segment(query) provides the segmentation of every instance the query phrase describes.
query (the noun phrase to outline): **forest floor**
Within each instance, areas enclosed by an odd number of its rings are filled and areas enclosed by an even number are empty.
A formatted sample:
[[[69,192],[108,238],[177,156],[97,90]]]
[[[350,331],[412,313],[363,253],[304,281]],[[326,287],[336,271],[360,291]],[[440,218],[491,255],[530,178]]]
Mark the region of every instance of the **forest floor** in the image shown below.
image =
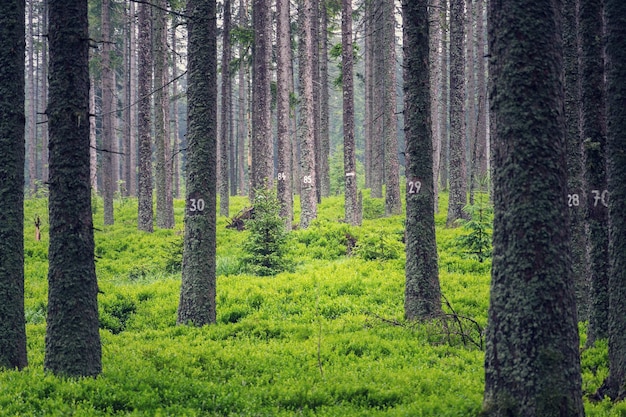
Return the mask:
[[[184,201],[175,201],[176,229],[158,230],[151,234],[136,231],[136,199],[116,199],[115,226],[102,226],[102,200],[94,200],[94,213],[103,363],[103,373],[96,378],[63,379],[43,371],[47,283],[47,210],[45,199],[27,199],[25,233],[26,310],[29,366],[23,371],[0,371],[0,416],[437,416],[479,416],[484,382],[482,336],[488,312],[490,261],[471,259],[457,243],[465,228],[445,229],[445,193],[436,219],[440,275],[446,318],[432,323],[410,323],[403,319],[404,281],[403,217],[382,218],[382,201],[365,197],[365,219],[362,227],[352,227],[340,221],[343,216],[343,198],[330,196],[319,207],[318,218],[309,229],[292,231],[289,244],[295,269],[268,278],[243,274],[239,258],[247,232],[227,229],[227,217],[217,218],[217,324],[198,328],[175,325],[179,295]],[[584,393],[593,393],[607,373],[606,343],[582,352]],[[626,404],[605,402],[592,404],[585,400],[587,416],[626,416]],[[243,198],[231,198],[231,216],[248,203]],[[36,242],[34,220],[38,215],[42,221],[42,240]],[[585,326],[581,323],[581,337],[584,344]]]

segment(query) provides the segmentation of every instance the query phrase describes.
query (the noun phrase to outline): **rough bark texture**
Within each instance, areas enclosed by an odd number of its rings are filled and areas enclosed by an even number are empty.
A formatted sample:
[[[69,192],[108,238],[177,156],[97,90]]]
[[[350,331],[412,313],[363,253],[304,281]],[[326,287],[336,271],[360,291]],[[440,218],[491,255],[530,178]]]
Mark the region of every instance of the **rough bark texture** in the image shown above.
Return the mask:
[[[253,193],[256,188],[273,186],[273,139],[271,129],[270,55],[271,51],[271,20],[269,0],[253,0],[253,28],[254,32],[253,55],[252,90],[252,136],[251,140],[252,154],[252,173],[251,184]]]
[[[433,187],[434,199],[433,203],[435,212],[439,212],[438,201],[438,191],[439,187],[438,182],[441,158],[442,138],[442,124],[437,120],[440,114],[443,96],[442,52],[442,35],[444,24],[441,14],[440,3],[446,0],[433,0],[428,8],[429,16],[429,42],[430,46],[429,53],[429,60],[431,63],[430,79],[431,115],[431,126],[433,146]]]
[[[102,64],[101,86],[102,90],[102,113],[101,117],[102,129],[101,175],[102,183],[102,190],[104,210],[104,225],[110,225],[114,224],[114,212],[113,203],[115,187],[113,176],[113,143],[115,135],[114,128],[114,92],[115,88],[111,60],[111,56],[112,44],[110,38],[111,27],[110,12],[110,4],[109,0],[102,0],[101,26],[103,43],[101,56]]]
[[[576,9],[577,0],[564,0],[563,9],[564,76],[565,90],[565,108],[568,176],[568,200],[567,204],[569,213],[572,268],[575,287],[577,310],[577,314],[580,321],[586,321],[588,317],[588,275],[587,248],[584,219],[586,207],[586,202],[583,196],[583,179],[582,150],[580,136],[579,125],[579,88]]]
[[[352,6],[350,0],[342,0],[342,24],[341,28],[342,38],[342,80],[343,102],[344,167],[345,179],[345,219],[348,224],[353,225],[360,225],[360,215],[357,192],[356,155],[354,131],[354,93],[353,70],[352,13]]]
[[[152,182],[151,115],[152,59],[151,30],[151,7],[146,4],[140,4],[138,12],[138,53],[139,57],[138,92],[139,97],[138,110],[138,189],[138,229],[147,232],[153,232],[153,204],[152,199],[153,193]]]
[[[432,138],[430,126],[431,116],[429,60],[429,30],[427,0],[413,1],[404,0],[402,4],[404,16],[404,97],[404,104],[406,147],[406,176],[407,180],[406,199],[406,278],[404,307],[406,319],[426,319],[435,317],[441,313],[441,294],[438,276],[437,250],[435,235]]]
[[[396,66],[395,5],[393,0],[385,0],[383,6],[384,30],[385,34],[383,54],[385,65],[383,79],[384,90],[383,94],[384,152],[385,190],[385,214],[390,215],[398,215],[402,213],[402,204],[400,196],[398,148],[397,119]]]
[[[170,229],[174,227],[174,220],[172,190],[171,144],[169,132],[169,99],[168,88],[164,87],[169,81],[167,66],[167,23],[164,10],[167,6],[164,0],[157,1],[158,7],[153,8],[154,20],[154,37],[153,41],[154,61],[154,87],[155,93],[154,97],[155,133],[155,146],[156,150],[155,159],[156,205],[156,223],[159,228]]]
[[[216,202],[217,114],[217,94],[216,5],[215,0],[187,0],[187,12],[190,17],[188,21],[188,114],[187,179],[185,221],[185,231],[182,272],[182,281],[177,321],[180,325],[190,323],[196,326],[214,323],[216,319],[216,274],[215,270],[216,254]]]
[[[592,343],[597,339],[608,337],[608,308],[609,304],[608,281],[608,211],[606,199],[601,199],[607,188],[605,146],[606,148],[606,121],[604,83],[603,20],[603,0],[579,0],[578,19],[578,40],[580,55],[580,121],[584,161],[584,175],[587,198],[586,198],[588,238],[590,293],[588,343]]]
[[[89,161],[89,73],[88,60],[89,42],[86,0],[55,0],[49,2],[49,35],[50,55],[48,124],[50,141],[49,216],[49,239],[48,305],[44,368],[56,374],[72,376],[96,376],[102,369],[97,297],[98,288],[95,271]]]
[[[583,416],[578,330],[569,251],[568,220],[564,206],[567,200],[562,73],[561,2],[553,0],[501,0],[490,4],[489,21],[490,73],[493,77],[490,96],[495,125],[493,140],[494,197],[493,264],[488,324],[486,332],[484,416]]]
[[[314,135],[314,111],[312,65],[312,50],[313,46],[311,33],[312,29],[312,4],[310,0],[299,0],[299,7],[300,38],[299,47],[300,112],[300,124],[298,132],[301,156],[300,161],[302,179],[300,177],[301,189],[301,209],[300,228],[307,228],[310,223],[317,215],[317,197],[316,190],[317,186]]]
[[[24,241],[23,237],[24,213],[23,203],[24,199],[25,127],[24,109],[25,65],[25,0],[0,2],[0,81],[0,159],[0,318],[0,368],[22,368],[27,365],[25,319],[24,314]]]
[[[36,76],[36,72],[34,60],[35,56],[34,11],[34,1],[29,1],[28,5],[27,50],[27,102],[28,103],[26,117],[27,143],[28,185],[29,192],[33,195],[37,190],[37,186],[36,182],[37,178],[36,160],[37,150],[37,128],[36,123],[37,119],[36,110],[36,86],[35,82]]]
[[[288,0],[276,0],[277,24],[277,35],[276,39],[277,45],[277,95],[276,100],[277,112],[277,148],[278,156],[277,197],[281,203],[280,216],[285,222],[287,232],[292,229],[293,207],[292,150],[292,139],[290,129],[290,108],[291,92],[289,79],[291,75],[291,42],[290,19],[290,6]]]
[[[450,5],[450,128],[450,136],[449,179],[450,183],[449,202],[447,218],[447,227],[455,227],[457,220],[464,217],[463,208],[467,203],[466,154],[466,133],[464,105],[465,99],[465,81],[464,77],[465,63],[463,46],[464,42],[464,0],[451,0]]]
[[[600,391],[600,398],[606,395],[615,400],[622,399],[626,396],[624,388],[626,384],[626,213],[623,206],[626,199],[626,3],[621,0],[605,0],[607,83],[607,170],[609,197],[609,292],[610,296],[609,315],[609,376]]]
[[[231,16],[231,5],[230,0],[224,0],[222,41],[221,86],[221,107],[220,151],[219,193],[220,197],[220,205],[219,212],[221,216],[229,216],[229,198],[230,194],[229,183],[229,159],[230,153],[229,149],[231,134],[231,121],[230,117],[232,108],[231,104],[232,90],[230,72],[231,50],[230,36]]]

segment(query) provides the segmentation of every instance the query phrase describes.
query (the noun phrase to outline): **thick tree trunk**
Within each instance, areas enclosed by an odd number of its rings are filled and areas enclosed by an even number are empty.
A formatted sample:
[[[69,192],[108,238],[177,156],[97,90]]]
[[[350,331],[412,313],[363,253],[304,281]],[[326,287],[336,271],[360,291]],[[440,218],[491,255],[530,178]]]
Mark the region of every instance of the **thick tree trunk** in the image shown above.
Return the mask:
[[[406,199],[407,203],[406,226],[406,254],[405,317],[409,319],[428,319],[441,315],[441,294],[438,275],[437,251],[435,235],[432,140],[430,125],[431,102],[429,85],[430,81],[428,62],[429,51],[429,17],[426,0],[416,1],[405,0],[402,5],[405,20],[404,33],[404,104],[406,147],[406,176],[407,180]]]
[[[277,180],[277,197],[281,204],[280,215],[285,223],[287,231],[291,230],[293,218],[293,196],[292,157],[293,153],[292,146],[292,138],[290,129],[291,115],[291,91],[290,87],[291,67],[291,41],[290,18],[290,5],[288,0],[276,0],[277,26],[276,46],[277,52],[277,91],[276,102],[277,124],[278,169]]]
[[[50,141],[49,216],[50,237],[49,254],[47,329],[46,333],[44,367],[56,374],[71,376],[96,376],[102,370],[97,297],[98,288],[95,270],[93,226],[92,218],[89,160],[89,64],[88,4],[86,0],[66,0],[62,2],[49,2],[49,40],[50,52],[48,124]]]
[[[598,393],[600,399],[606,395],[615,400],[623,400],[626,396],[626,313],[626,212],[623,205],[626,200],[626,129],[626,3],[621,0],[605,0],[606,41],[607,121],[607,169],[609,200],[609,257],[610,261],[609,274],[609,376]]]
[[[181,290],[176,323],[200,326],[216,322],[216,274],[215,270],[216,254],[216,233],[217,175],[216,168],[217,146],[217,50],[216,5],[215,0],[187,0],[188,25],[188,132],[186,185],[185,236],[184,241]]]
[[[138,12],[138,56],[139,60],[138,89],[139,100],[138,105],[138,138],[139,142],[138,161],[138,229],[147,232],[153,232],[153,209],[152,166],[151,115],[152,65],[151,14],[151,7],[146,4],[140,4]]]
[[[588,234],[588,240],[590,292],[588,343],[593,343],[596,339],[608,338],[608,313],[609,304],[608,281],[608,200],[602,198],[606,193],[607,186],[605,149],[606,145],[606,124],[603,45],[603,0],[579,0],[578,17],[578,49],[581,54],[580,59],[580,116],[584,166],[584,175],[587,213],[586,218]]]
[[[298,13],[300,25],[299,58],[299,76],[300,114],[299,139],[301,156],[300,160],[301,172],[301,209],[300,228],[307,228],[313,219],[317,218],[317,183],[315,161],[314,122],[313,78],[312,51],[313,47],[312,38],[312,11],[313,5],[310,0],[300,0]]]
[[[584,220],[586,207],[586,202],[583,196],[583,174],[582,151],[580,131],[580,116],[579,83],[576,4],[579,0],[565,0],[563,7],[564,76],[566,133],[568,178],[568,207],[570,222],[570,233],[573,280],[575,284],[577,311],[579,321],[588,321],[588,296],[589,290],[588,275],[587,244]]]
[[[252,176],[251,180],[252,194],[254,194],[254,189],[273,186],[273,139],[271,129],[270,55],[271,51],[271,20],[269,0],[253,0],[253,28],[255,35],[253,49],[252,96]]]
[[[357,192],[356,151],[354,129],[354,92],[353,69],[352,12],[352,5],[350,0],[342,0],[342,24],[341,28],[342,36],[342,71],[343,107],[344,162],[345,188],[345,219],[348,224],[356,226],[360,224],[360,213]]]
[[[571,269],[567,211],[563,209],[567,201],[567,188],[564,106],[562,78],[561,3],[550,0],[503,0],[489,4],[489,34],[492,113],[495,117],[495,129],[493,137],[494,197],[493,263],[489,313],[486,334],[484,416],[583,416],[579,344],[575,300]]]
[[[0,172],[0,318],[0,368],[21,369],[27,365],[26,336],[24,309],[24,205],[25,121],[24,115],[25,83],[25,0],[0,2],[0,77],[3,81],[0,86]]]
[[[448,227],[455,227],[457,220],[465,217],[463,209],[467,202],[466,147],[466,130],[464,104],[465,100],[465,63],[463,46],[464,42],[464,0],[451,0],[450,5],[450,129],[450,143],[449,176],[450,186],[448,211],[446,223]]]

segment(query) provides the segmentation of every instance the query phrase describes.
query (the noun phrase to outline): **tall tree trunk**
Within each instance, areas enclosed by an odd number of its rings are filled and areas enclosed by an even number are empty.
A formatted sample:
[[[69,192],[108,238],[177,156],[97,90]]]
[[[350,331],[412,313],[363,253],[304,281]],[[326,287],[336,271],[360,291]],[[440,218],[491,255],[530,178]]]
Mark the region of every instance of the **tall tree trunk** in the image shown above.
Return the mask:
[[[441,10],[442,34],[442,51],[441,55],[442,77],[442,101],[439,116],[439,122],[441,126],[442,137],[441,152],[441,159],[439,169],[439,184],[442,190],[449,190],[449,162],[450,128],[449,122],[450,110],[450,32],[449,16],[450,14],[449,0],[440,0]]]
[[[27,60],[27,101],[28,105],[26,114],[27,148],[28,180],[28,188],[31,195],[35,193],[37,188],[36,183],[37,178],[36,171],[37,146],[36,105],[36,89],[35,85],[36,71],[34,61],[35,54],[34,17],[34,4],[35,0],[28,0],[28,7]]]
[[[0,2],[0,77],[3,81],[0,85],[0,170],[0,309],[0,368],[10,369],[14,368],[21,369],[27,366],[26,336],[24,309],[24,196],[25,130],[24,106],[25,96],[25,0],[14,0]]]
[[[172,81],[171,106],[172,142],[172,174],[173,178],[172,189],[173,198],[180,198],[181,156],[181,142],[179,134],[179,123],[178,76],[178,50],[177,21],[175,18],[172,22],[171,44],[172,50]]]
[[[433,146],[433,203],[435,212],[439,211],[438,199],[439,191],[439,184],[438,184],[442,145],[442,125],[439,120],[443,97],[442,61],[441,56],[443,52],[442,43],[442,34],[445,21],[443,19],[440,7],[440,3],[446,0],[433,0],[428,8],[429,18],[429,40],[430,44],[429,55],[429,60],[432,70],[430,73],[430,90],[431,126]]]
[[[575,286],[578,321],[588,321],[588,296],[589,290],[588,279],[589,273],[587,255],[587,244],[585,226],[585,218],[586,202],[583,197],[583,174],[582,151],[580,131],[579,71],[578,66],[577,27],[576,5],[579,0],[565,0],[563,6],[564,77],[566,132],[567,150],[568,184],[568,208],[570,220],[570,232],[573,279]]]
[[[247,67],[244,57],[246,46],[240,42],[238,50],[239,57],[238,80],[238,113],[237,134],[237,187],[239,195],[247,195],[246,181],[247,161],[246,142],[249,134],[248,127],[246,99],[247,87]],[[239,26],[247,25],[246,4],[245,0],[239,0],[238,22]]]
[[[114,120],[115,116],[114,106],[115,88],[111,58],[112,43],[110,37],[111,30],[110,23],[110,0],[102,0],[101,26],[102,34],[102,51],[101,55],[102,67],[101,83],[102,95],[102,114],[101,118],[102,128],[102,151],[101,155],[102,165],[101,173],[102,177],[104,209],[104,225],[110,225],[114,224],[114,210],[113,203],[115,187],[113,170],[114,170],[113,160],[114,142],[115,135],[114,128]]]
[[[98,179],[97,144],[96,117],[92,116],[89,120],[90,154],[90,184],[93,192],[97,192],[98,188]],[[90,74],[89,108],[91,115],[95,115],[96,111],[95,82],[93,74]]]
[[[71,376],[96,376],[102,369],[97,296],[98,288],[95,270],[93,226],[92,217],[89,160],[89,65],[88,5],[86,0],[66,0],[62,2],[53,1],[49,5],[49,43],[50,51],[48,124],[50,141],[49,194],[49,256],[47,324],[45,346],[44,368],[56,374]]]
[[[291,91],[290,87],[291,67],[291,41],[290,18],[290,5],[288,0],[276,0],[277,24],[276,48],[277,56],[277,90],[276,95],[278,168],[277,183],[277,197],[281,204],[280,215],[285,222],[287,232],[292,229],[293,211],[292,144],[292,140],[290,128],[291,104]]]
[[[391,0],[373,0],[372,5],[371,17],[372,33],[373,38],[371,43],[372,47],[371,57],[372,67],[372,108],[370,116],[372,121],[371,140],[371,164],[370,168],[371,172],[370,184],[371,188],[371,197],[376,198],[383,198],[383,186],[385,178],[385,112],[385,89],[387,85],[383,78],[387,76],[386,69],[386,64],[384,52],[386,51],[385,36],[385,3]]]
[[[371,188],[372,184],[372,159],[373,123],[373,57],[373,20],[372,16],[373,4],[373,0],[365,1],[364,12],[363,34],[364,52],[364,114],[364,127],[363,125],[365,147],[364,152],[365,188]]]
[[[216,274],[215,270],[216,254],[216,190],[217,174],[216,169],[217,147],[217,52],[216,4],[215,0],[187,0],[188,24],[188,132],[186,186],[185,235],[184,243],[181,291],[176,323],[183,324],[191,323],[196,326],[214,323],[216,319]]]
[[[575,301],[571,270],[567,212],[563,207],[567,200],[567,182],[563,110],[564,102],[562,79],[561,3],[550,0],[504,0],[489,3],[489,34],[492,114],[496,117],[493,134],[494,198],[493,263],[489,313],[486,334],[484,416],[583,416],[579,343]]]
[[[138,81],[138,138],[139,142],[138,161],[138,229],[147,232],[153,232],[153,206],[152,199],[153,193],[152,182],[151,115],[152,63],[151,18],[151,6],[141,3],[138,7]]]
[[[312,41],[312,27],[313,5],[311,0],[299,0],[299,8],[298,12],[299,20],[299,76],[300,116],[299,139],[301,156],[300,161],[301,171],[301,209],[300,228],[307,228],[313,219],[317,218],[317,182],[315,164],[314,121],[314,111],[312,61],[314,55],[312,51],[314,45]]]
[[[330,196],[330,174],[329,161],[330,151],[329,114],[330,110],[329,105],[329,84],[328,61],[328,19],[327,0],[320,0],[320,55],[319,62],[320,84],[320,106],[319,121],[320,119],[319,134],[320,138],[319,143],[320,154],[319,159],[320,164],[319,171],[320,173],[319,184],[321,198]]]
[[[43,127],[40,132],[41,136],[41,167],[42,165],[41,177],[43,182],[47,184],[48,178],[48,130],[45,124],[47,121],[47,116],[46,112],[48,100],[48,45],[47,36],[42,36],[41,41],[42,48],[41,52],[42,56],[41,63],[41,80],[40,93],[41,97],[39,101],[40,107],[40,113],[43,118],[42,122],[44,122]],[[43,0],[41,6],[41,31],[44,35],[48,33],[48,0]]]
[[[221,167],[219,183],[220,205],[220,216],[229,216],[229,197],[230,193],[229,184],[229,151],[231,127],[231,121],[230,117],[232,108],[231,101],[231,92],[232,90],[230,72],[231,50],[230,37],[231,5],[230,0],[224,0],[223,28],[222,63],[222,89],[221,124],[220,149]]]
[[[253,48],[252,96],[252,175],[251,182],[253,195],[255,189],[263,187],[271,187],[273,183],[273,141],[271,127],[270,57],[271,51],[271,21],[269,0],[253,0],[253,29],[255,34]]]
[[[158,228],[170,229],[174,227],[173,203],[171,188],[171,149],[169,133],[169,89],[165,87],[169,80],[167,68],[167,26],[165,13],[166,5],[165,0],[159,0],[153,10],[154,20],[153,42],[154,60],[154,87],[155,93],[154,102],[156,155],[155,156],[156,207],[156,222]]]
[[[352,15],[352,5],[350,0],[342,0],[342,24],[341,28],[342,38],[342,80],[343,102],[343,120],[344,154],[345,196],[345,219],[348,224],[356,226],[360,224],[360,213],[357,192],[356,151],[354,129],[354,92],[353,69],[353,60],[354,52],[353,48]]]
[[[626,395],[626,317],[624,309],[626,305],[626,213],[623,204],[626,199],[626,129],[626,3],[620,0],[605,0],[606,43],[607,119],[607,135],[606,152],[608,161],[607,169],[609,200],[609,299],[609,374],[598,394],[601,400],[605,395],[616,401],[624,399]]]
[[[406,175],[407,179],[406,198],[407,204],[406,227],[406,254],[405,317],[409,319],[426,319],[433,318],[441,314],[441,294],[438,275],[437,250],[435,235],[432,142],[430,121],[431,105],[429,83],[429,17],[426,0],[416,1],[405,0],[402,4],[405,22],[404,29],[404,104],[406,147]]]
[[[450,187],[448,213],[446,222],[448,227],[454,227],[457,220],[465,217],[463,209],[467,202],[466,155],[466,131],[464,105],[465,95],[465,84],[464,75],[465,63],[463,46],[464,42],[464,0],[451,0],[450,5],[450,127],[450,148],[449,173]]]
[[[602,198],[607,189],[605,148],[606,144],[606,126],[603,43],[603,0],[579,0],[578,19],[578,49],[581,53],[579,70],[581,91],[580,102],[580,122],[582,139],[584,164],[584,178],[588,197],[586,201],[587,213],[588,242],[590,285],[590,301],[588,343],[592,343],[597,339],[608,338],[608,308],[609,304],[608,281],[608,201]]]
[[[476,4],[476,67],[477,111],[475,132],[476,146],[477,151],[475,164],[476,164],[475,174],[480,182],[488,177],[488,157],[487,116],[488,108],[487,99],[486,80],[487,76],[485,63],[487,54],[485,50],[486,43],[485,38],[485,0],[475,0]]]
[[[385,193],[385,211],[387,215],[397,215],[402,213],[402,204],[400,196],[398,147],[397,122],[396,63],[395,18],[395,7],[394,0],[384,0],[383,5],[384,33],[384,50],[383,54],[385,63],[383,79],[383,108],[384,140],[384,163],[386,192]]]

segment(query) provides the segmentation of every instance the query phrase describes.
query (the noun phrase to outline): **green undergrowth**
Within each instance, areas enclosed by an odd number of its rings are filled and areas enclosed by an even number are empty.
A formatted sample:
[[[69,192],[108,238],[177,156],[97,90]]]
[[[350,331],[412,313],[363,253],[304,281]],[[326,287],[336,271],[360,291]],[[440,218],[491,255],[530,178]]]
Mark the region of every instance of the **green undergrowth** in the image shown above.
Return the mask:
[[[102,201],[94,200],[94,211],[101,336],[103,347],[103,373],[95,379],[66,380],[43,372],[45,325],[47,302],[47,223],[45,199],[34,199],[26,201],[26,306],[29,366],[23,371],[0,371],[0,416],[479,416],[483,386],[483,353],[478,344],[487,318],[490,260],[479,261],[469,258],[455,247],[463,228],[445,229],[445,210],[436,216],[441,286],[447,302],[443,309],[451,316],[466,317],[464,335],[446,321],[431,323],[407,323],[403,318],[404,274],[403,217],[382,218],[377,214],[382,201],[363,196],[369,214],[360,228],[342,223],[343,203],[340,197],[326,198],[319,207],[318,217],[308,229],[289,233],[289,255],[295,266],[289,271],[267,277],[247,275],[241,264],[242,248],[249,232],[226,229],[227,217],[217,218],[217,324],[198,328],[175,325],[179,294],[184,202],[175,201],[176,228],[147,234],[136,230],[136,199],[115,200],[115,226],[102,226]],[[596,389],[606,372],[606,345],[600,344],[583,352],[584,387],[588,393]],[[588,416],[617,416],[626,413],[621,404],[586,404]],[[246,198],[231,198],[231,216],[249,204]],[[34,240],[34,217],[41,216],[42,241]],[[447,197],[443,195],[439,206],[445,207]]]

